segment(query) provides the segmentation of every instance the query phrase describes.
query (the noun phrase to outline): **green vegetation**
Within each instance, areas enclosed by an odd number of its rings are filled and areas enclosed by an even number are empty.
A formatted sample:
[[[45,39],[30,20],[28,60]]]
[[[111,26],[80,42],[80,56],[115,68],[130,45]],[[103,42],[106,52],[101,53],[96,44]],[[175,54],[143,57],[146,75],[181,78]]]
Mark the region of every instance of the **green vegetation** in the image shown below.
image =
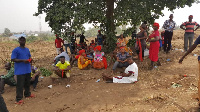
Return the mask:
[[[42,76],[46,76],[46,77],[51,75],[53,73],[49,70],[44,68],[40,68],[40,73],[41,71]]]
[[[60,34],[63,32],[69,32],[73,30],[75,31],[79,30],[84,31],[83,23],[89,23],[93,24],[97,28],[103,30],[106,36],[106,46],[108,51],[113,51],[116,40],[115,31],[116,27],[124,25],[130,25],[133,30],[138,25],[142,23],[140,22],[146,21],[151,24],[154,20],[159,18],[160,15],[163,15],[162,11],[165,7],[172,11],[177,8],[182,8],[186,6],[186,5],[191,6],[195,2],[199,0],[142,0],[38,0],[38,11],[33,15],[37,16],[43,13],[46,13],[46,17],[45,20],[49,25],[55,33]]]

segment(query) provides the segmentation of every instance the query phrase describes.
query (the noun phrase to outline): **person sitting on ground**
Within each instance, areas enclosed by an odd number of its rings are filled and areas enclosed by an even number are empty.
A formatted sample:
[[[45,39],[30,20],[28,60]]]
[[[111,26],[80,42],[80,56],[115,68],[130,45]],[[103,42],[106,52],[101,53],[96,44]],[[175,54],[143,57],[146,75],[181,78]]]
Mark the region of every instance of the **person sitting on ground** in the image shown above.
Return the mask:
[[[11,86],[16,86],[16,82],[14,78],[14,69],[15,68],[11,67],[11,63],[6,63],[5,65],[5,69],[9,72],[5,75],[1,75],[0,78],[0,94],[3,94],[4,92],[4,88],[5,84],[7,84]]]
[[[38,83],[38,79],[40,75],[40,72],[37,67],[33,66],[31,61],[31,82],[30,82],[33,87],[33,91],[36,91],[36,87]]]
[[[109,65],[111,65],[113,61],[113,60],[117,60],[117,55],[120,51],[120,43],[117,43],[117,45],[115,49],[111,55],[110,61]]]
[[[91,46],[89,46],[87,52],[86,53],[87,57],[92,59],[93,61],[94,56],[93,58],[94,48]]]
[[[82,70],[82,69],[86,69],[91,67],[89,66],[93,64],[92,63],[90,59],[89,61],[87,56],[86,58],[85,50],[80,50],[79,53],[80,55],[78,59],[78,68]]]
[[[56,74],[52,74],[51,78],[52,76],[52,82],[54,82],[55,78],[67,78],[67,86],[65,87],[70,87],[70,83],[69,85],[70,81],[70,73],[71,67],[69,62],[65,60],[65,58],[66,57],[62,56],[61,55],[60,60],[56,65],[54,69],[54,73]]]
[[[119,67],[119,68],[126,67],[129,65],[127,61],[127,57],[130,56],[128,52],[125,52],[125,47],[121,47],[120,50],[120,51],[117,55],[117,60],[114,64],[112,70],[112,74],[116,68]]]
[[[133,60],[131,56],[128,56],[127,59],[128,64],[129,62],[129,66],[125,69],[124,73],[120,74],[120,76],[118,76],[114,77],[110,75],[102,74],[104,80],[113,82],[114,83],[133,83],[137,81],[138,73],[138,69],[137,65]]]
[[[66,61],[70,62],[70,60],[69,56],[66,52],[65,53],[63,48],[62,47],[60,50],[61,53],[54,58],[54,60],[55,64],[54,62],[55,66],[59,60],[60,62],[60,57],[63,56],[64,56]]]
[[[96,48],[95,46],[95,51],[93,55],[94,55],[94,59],[93,68],[98,69],[100,69],[105,68],[106,70],[107,66],[107,62],[105,57],[104,56],[104,52],[101,52],[101,46],[97,46]]]
[[[126,37],[124,37],[123,33],[122,35],[121,33],[120,38],[118,38],[117,43],[119,43],[121,47],[122,45],[124,47],[126,52],[128,52],[131,56],[132,54],[132,50],[127,46],[128,40],[127,42]]]

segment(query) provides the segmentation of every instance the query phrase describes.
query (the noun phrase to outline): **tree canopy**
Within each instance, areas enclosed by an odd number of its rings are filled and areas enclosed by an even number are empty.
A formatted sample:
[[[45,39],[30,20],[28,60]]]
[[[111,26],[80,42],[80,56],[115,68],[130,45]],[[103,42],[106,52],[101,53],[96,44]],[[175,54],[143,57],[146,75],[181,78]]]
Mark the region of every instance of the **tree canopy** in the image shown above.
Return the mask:
[[[114,38],[115,34],[115,28],[118,26],[130,24],[133,28],[138,25],[143,21],[147,21],[149,23],[153,23],[156,18],[157,20],[160,15],[163,15],[162,11],[166,6],[171,11],[177,8],[185,7],[186,5],[190,6],[197,0],[38,0],[38,12],[35,13],[36,16],[43,13],[46,13],[46,17],[45,20],[56,34],[63,31],[80,30],[84,30],[83,23],[91,23],[95,26],[99,27],[103,30],[106,35],[107,44],[109,48],[113,48],[112,46],[116,39]]]

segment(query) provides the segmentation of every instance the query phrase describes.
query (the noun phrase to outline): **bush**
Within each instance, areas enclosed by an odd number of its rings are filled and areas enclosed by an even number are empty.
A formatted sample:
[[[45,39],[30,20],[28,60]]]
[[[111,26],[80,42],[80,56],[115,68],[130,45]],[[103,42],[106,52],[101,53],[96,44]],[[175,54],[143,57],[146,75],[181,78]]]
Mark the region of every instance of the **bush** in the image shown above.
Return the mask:
[[[53,73],[49,70],[44,68],[40,68],[40,73],[41,71],[42,76],[46,76],[46,77],[51,75]]]
[[[30,36],[26,38],[26,41],[29,42],[33,42],[39,39],[35,36]]]

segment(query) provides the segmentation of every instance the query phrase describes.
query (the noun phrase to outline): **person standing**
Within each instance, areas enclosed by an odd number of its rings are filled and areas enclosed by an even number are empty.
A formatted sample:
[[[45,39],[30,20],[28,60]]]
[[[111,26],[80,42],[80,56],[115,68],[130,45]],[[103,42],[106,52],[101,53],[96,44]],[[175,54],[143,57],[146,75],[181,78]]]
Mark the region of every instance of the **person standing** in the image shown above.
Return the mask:
[[[27,97],[31,98],[35,96],[32,93],[31,95],[30,88],[31,72],[31,65],[30,63],[32,59],[31,60],[31,55],[29,49],[25,47],[26,40],[25,37],[20,37],[18,41],[19,41],[20,46],[15,48],[12,52],[11,57],[11,61],[14,62],[14,69],[15,67],[14,73],[17,77],[16,94],[16,104],[23,104],[24,101],[22,100],[23,96],[23,88],[25,89],[24,94],[25,97]]]
[[[64,44],[63,40],[60,38],[59,37],[56,33],[55,37],[56,36],[55,42],[55,46],[57,51],[58,56],[61,52],[60,51],[60,50],[63,45],[62,46],[62,42]]]
[[[165,29],[164,38],[164,52],[168,53],[170,51],[171,47],[171,42],[173,35],[173,31],[176,25],[175,21],[173,21],[173,14],[170,14],[169,18],[171,19],[165,21],[163,27]]]
[[[184,50],[187,51],[188,49],[188,39],[189,41],[189,49],[192,45],[194,36],[194,31],[196,31],[200,26],[197,22],[193,22],[192,19],[193,19],[193,15],[190,15],[189,17],[189,21],[183,23],[180,27],[181,29],[185,30],[184,39]],[[196,29],[194,29],[194,26],[196,26]]]
[[[67,54],[68,52],[67,51],[67,47],[69,47],[70,51],[70,53],[72,53],[71,42],[70,38],[68,37],[67,36],[66,32],[63,36],[64,40],[64,44],[66,52]]]
[[[100,45],[102,47],[103,46],[103,42],[104,38],[103,34],[101,34],[101,30],[98,30],[98,33],[96,41],[97,39],[97,45]]]
[[[1,95],[0,93],[0,112],[8,112],[6,105],[2,96]]]
[[[149,57],[151,61],[151,68],[150,69],[152,70],[154,66],[154,62],[157,62],[157,65],[160,66],[161,66],[158,55],[159,53],[159,49],[160,45],[159,40],[160,38],[158,28],[159,30],[159,24],[158,23],[154,23],[153,26],[154,32],[153,30],[152,34],[149,35],[148,42],[150,42],[149,55]]]
[[[75,54],[76,45],[75,47],[76,39],[76,35],[75,37],[74,32],[72,32],[70,37],[71,41],[71,44],[72,52],[70,53]]]

